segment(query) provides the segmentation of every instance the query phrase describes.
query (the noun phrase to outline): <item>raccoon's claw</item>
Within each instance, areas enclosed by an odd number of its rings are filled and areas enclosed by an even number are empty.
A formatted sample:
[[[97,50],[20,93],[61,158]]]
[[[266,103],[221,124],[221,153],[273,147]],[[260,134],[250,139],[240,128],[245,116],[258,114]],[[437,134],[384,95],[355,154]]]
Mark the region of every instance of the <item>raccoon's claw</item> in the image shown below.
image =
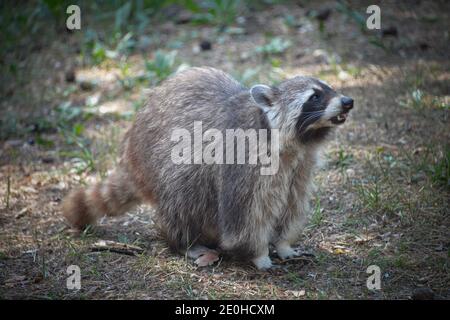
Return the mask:
[[[258,269],[259,270],[267,270],[272,268],[273,266],[272,262],[269,256],[263,256],[253,259],[252,261],[254,264]]]
[[[277,253],[280,259],[284,260],[288,259],[292,259],[298,257],[304,256],[309,257],[314,257],[314,254],[304,251],[299,248],[293,248],[289,247],[281,247],[277,248]]]
[[[272,263],[270,267],[266,268],[258,268],[259,271],[266,272],[271,274],[276,275],[282,274],[287,270],[285,266],[281,265],[275,264]]]

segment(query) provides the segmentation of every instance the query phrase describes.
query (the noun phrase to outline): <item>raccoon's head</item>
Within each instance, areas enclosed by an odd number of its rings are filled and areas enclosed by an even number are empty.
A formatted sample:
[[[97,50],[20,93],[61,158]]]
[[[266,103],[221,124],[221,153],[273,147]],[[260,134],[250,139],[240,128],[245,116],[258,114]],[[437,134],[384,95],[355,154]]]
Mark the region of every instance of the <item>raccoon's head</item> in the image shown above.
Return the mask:
[[[344,123],[350,110],[353,108],[353,99],[338,93],[332,89],[329,85],[322,81],[311,77],[304,77],[300,76],[285,81],[277,86],[255,85],[250,90],[250,94],[257,106],[264,111],[272,128],[278,128],[285,139],[298,139],[301,143],[317,142],[324,139],[331,128]]]

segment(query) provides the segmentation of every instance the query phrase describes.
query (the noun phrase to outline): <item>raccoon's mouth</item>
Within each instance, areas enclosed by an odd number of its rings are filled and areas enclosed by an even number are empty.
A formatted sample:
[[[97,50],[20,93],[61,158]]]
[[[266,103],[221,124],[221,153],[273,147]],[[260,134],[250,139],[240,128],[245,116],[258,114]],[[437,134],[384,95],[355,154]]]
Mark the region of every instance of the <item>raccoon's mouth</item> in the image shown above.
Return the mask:
[[[349,113],[345,112],[331,118],[330,119],[331,123],[338,125],[344,123],[346,120],[348,114]]]

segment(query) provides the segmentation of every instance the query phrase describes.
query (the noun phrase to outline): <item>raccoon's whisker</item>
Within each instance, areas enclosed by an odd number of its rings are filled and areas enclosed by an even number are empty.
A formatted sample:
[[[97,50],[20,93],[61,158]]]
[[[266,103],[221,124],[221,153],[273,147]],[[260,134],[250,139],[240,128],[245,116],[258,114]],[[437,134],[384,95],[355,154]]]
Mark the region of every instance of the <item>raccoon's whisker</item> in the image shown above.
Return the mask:
[[[317,113],[324,112],[324,110],[320,110],[308,111],[303,111],[302,109],[302,113]]]
[[[302,131],[304,125],[310,120],[314,120],[319,119],[322,114],[314,114],[316,115],[312,115],[306,118],[303,122],[298,131],[301,132],[301,129]]]
[[[311,112],[311,114],[308,114],[305,120],[303,121],[305,122],[314,117],[319,117],[323,115],[325,113],[321,111],[319,112]],[[302,114],[299,115],[299,116],[300,117]]]
[[[323,115],[326,112],[324,111],[312,111],[310,112],[302,112],[295,118],[297,119],[299,118],[303,115],[307,115],[309,117],[318,115],[319,116]]]
[[[321,111],[303,111],[299,114],[318,114],[325,113],[325,111],[323,110],[319,110]]]

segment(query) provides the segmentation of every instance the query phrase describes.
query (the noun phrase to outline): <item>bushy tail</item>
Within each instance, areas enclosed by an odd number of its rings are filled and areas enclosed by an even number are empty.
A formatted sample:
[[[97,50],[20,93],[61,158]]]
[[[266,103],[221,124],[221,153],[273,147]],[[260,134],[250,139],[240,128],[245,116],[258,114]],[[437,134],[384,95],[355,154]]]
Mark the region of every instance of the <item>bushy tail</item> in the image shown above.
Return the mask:
[[[62,204],[62,210],[64,215],[72,227],[81,230],[87,226],[95,223],[97,219],[105,215],[110,216],[116,216],[124,213],[140,202],[137,196],[135,187],[130,181],[130,179],[126,173],[119,169],[109,175],[104,181],[95,184],[87,188],[81,188],[70,193],[64,200]]]

